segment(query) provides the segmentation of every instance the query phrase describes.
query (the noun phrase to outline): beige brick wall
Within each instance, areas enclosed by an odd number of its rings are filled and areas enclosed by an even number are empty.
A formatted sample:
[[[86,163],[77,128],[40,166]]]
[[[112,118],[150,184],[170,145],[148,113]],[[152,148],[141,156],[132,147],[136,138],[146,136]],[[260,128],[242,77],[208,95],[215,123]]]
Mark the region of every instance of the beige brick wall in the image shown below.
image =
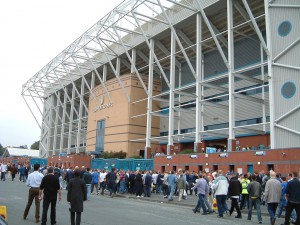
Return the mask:
[[[147,106],[147,96],[138,78],[134,74],[129,74],[120,77],[121,80],[125,88],[131,99],[129,103],[125,94],[116,79],[113,79],[106,82],[105,85],[109,92],[112,106],[99,110],[95,111],[95,107],[102,107],[109,105],[109,100],[101,85],[97,86],[92,90],[95,95],[97,100],[97,105],[91,94],[89,104],[89,112],[87,132],[86,149],[88,151],[95,151],[96,139],[96,133],[97,121],[101,120],[105,120],[105,124],[104,151],[122,151],[127,152],[128,157],[139,154],[139,149],[145,149],[145,141],[134,142],[130,142],[130,140],[145,139],[146,135],[146,125],[147,119],[146,115],[141,117],[131,118],[133,116],[141,114],[146,114]],[[152,117],[152,136],[159,136],[160,131],[159,126],[160,122],[159,117]],[[159,94],[161,90],[161,86],[160,81],[155,80],[153,87],[153,95]],[[153,102],[153,111],[159,110],[160,106],[160,102]],[[159,144],[152,143],[151,149],[154,151]],[[146,99],[146,100],[133,104],[134,102],[142,99]],[[143,79],[143,80],[147,87],[147,79]]]

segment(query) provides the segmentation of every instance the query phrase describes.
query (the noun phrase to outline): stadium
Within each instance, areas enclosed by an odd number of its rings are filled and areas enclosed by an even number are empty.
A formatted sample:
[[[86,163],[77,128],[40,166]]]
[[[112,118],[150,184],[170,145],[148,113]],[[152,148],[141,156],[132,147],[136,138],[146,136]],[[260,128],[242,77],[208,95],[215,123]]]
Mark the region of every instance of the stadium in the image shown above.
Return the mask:
[[[193,149],[194,153],[204,154],[218,152],[215,157],[226,158],[232,153],[236,154],[224,166],[240,162],[242,156],[250,159],[248,154],[261,156],[274,154],[274,160],[270,163],[268,158],[262,159],[266,165],[276,165],[280,161],[290,169],[299,167],[300,162],[296,160],[300,144],[300,93],[298,88],[300,83],[300,26],[300,3],[292,0],[234,0],[125,0],[67,47],[22,86],[22,95],[41,129],[40,146],[40,157],[51,157],[75,154],[100,154],[105,151],[125,151],[128,157],[140,155],[146,158],[157,154],[159,168],[168,168],[173,165],[165,155],[169,156],[186,149]],[[186,157],[177,167],[189,164],[191,157]],[[36,112],[42,114],[42,121],[38,121]],[[285,149],[290,149],[292,153],[286,154]],[[203,161],[203,167],[211,165]],[[199,162],[193,165],[200,169]],[[241,155],[245,149],[247,154]]]

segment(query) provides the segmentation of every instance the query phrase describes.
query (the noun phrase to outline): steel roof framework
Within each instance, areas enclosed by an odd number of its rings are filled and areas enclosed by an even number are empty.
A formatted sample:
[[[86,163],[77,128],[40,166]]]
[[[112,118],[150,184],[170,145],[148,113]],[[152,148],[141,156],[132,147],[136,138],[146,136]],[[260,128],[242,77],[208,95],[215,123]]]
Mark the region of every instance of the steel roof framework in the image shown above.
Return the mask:
[[[259,84],[258,88],[264,90],[266,79],[265,64],[264,56],[269,56],[269,50],[261,31],[265,29],[264,10],[257,6],[264,7],[258,0],[249,3],[245,0],[236,1],[228,0],[225,6],[226,12],[219,15],[226,18],[225,22],[220,22],[211,6],[217,4],[223,7],[224,1],[210,0],[205,1],[189,0],[176,1],[172,0],[126,0],[108,14],[65,49],[28,81],[23,86],[22,95],[38,124],[39,123],[30,105],[26,99],[32,99],[39,113],[43,116],[41,142],[41,156],[50,156],[61,152],[78,153],[85,150],[84,142],[87,124],[89,95],[97,101],[91,90],[97,85],[101,85],[110,100],[110,95],[105,85],[106,80],[115,77],[120,85],[129,102],[130,98],[120,79],[121,75],[128,71],[136,75],[140,81],[145,92],[148,96],[148,108],[146,114],[136,116],[147,116],[146,149],[151,148],[151,142],[168,140],[168,153],[176,140],[189,136],[195,139],[195,143],[201,142],[204,136],[212,136],[216,135],[228,138],[228,148],[231,149],[231,144],[235,137],[235,133],[241,130],[253,130],[259,133],[267,131],[266,110],[269,106],[265,101],[265,94],[263,90],[260,98],[247,96],[235,90],[235,79],[240,79],[252,83]],[[245,38],[251,34],[257,35],[261,45],[261,63],[237,70],[234,69],[234,41],[238,38]],[[263,109],[263,122],[259,124],[237,127],[235,123],[235,98],[242,98],[248,101],[259,103]],[[152,112],[152,101],[169,101],[169,133],[167,137],[154,137],[151,133],[151,116],[163,116],[158,112]],[[205,131],[203,123],[205,119],[204,108],[208,106],[221,107],[229,111],[229,128],[217,129]],[[203,53],[217,49],[229,73],[209,79],[203,77]],[[196,118],[196,127],[195,132],[180,134],[173,134],[174,125],[185,113],[194,113]],[[183,86],[175,87],[175,76],[176,70],[180,70],[182,62],[186,62],[195,79],[194,84]],[[154,77],[160,77],[165,84],[169,87],[168,91],[152,97],[151,85],[146,86],[141,78],[147,73],[150,85]],[[174,104],[184,96],[193,99],[197,110],[188,112],[180,106]],[[219,93],[215,98],[222,96],[229,96],[228,104],[212,103],[204,98],[210,90]],[[188,18],[195,16],[196,31],[185,32],[185,28],[180,24]],[[244,73],[254,68],[260,69],[262,76],[258,78],[254,78]],[[223,79],[228,79],[228,86],[224,87],[217,82]],[[192,57],[196,57],[196,69],[191,62]],[[165,69],[170,70],[170,77],[166,75]],[[40,101],[44,107],[43,111],[36,99]]]

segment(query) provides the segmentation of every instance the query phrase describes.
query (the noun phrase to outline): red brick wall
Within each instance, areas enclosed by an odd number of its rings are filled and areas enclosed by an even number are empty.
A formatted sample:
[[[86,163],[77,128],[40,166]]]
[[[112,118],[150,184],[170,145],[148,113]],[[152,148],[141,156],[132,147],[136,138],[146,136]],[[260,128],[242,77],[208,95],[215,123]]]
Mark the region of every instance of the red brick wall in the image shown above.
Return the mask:
[[[294,170],[299,171],[300,167],[300,149],[283,149],[279,150],[265,150],[266,154],[265,156],[255,156],[255,151],[248,151],[228,152],[228,157],[219,157],[220,153],[204,154],[205,153],[192,154],[198,156],[198,158],[190,158],[190,154],[180,155],[181,154],[172,155],[172,159],[167,159],[167,156],[154,156],[154,164],[155,170],[161,170],[164,165],[166,170],[173,170],[173,167],[176,166],[176,170],[180,169],[185,169],[185,166],[189,166],[189,171],[198,171],[200,166],[202,166],[202,169],[209,168],[209,172],[213,170],[213,165],[217,165],[219,170],[220,168],[225,172],[229,171],[230,165],[234,165],[235,172],[239,172],[236,169],[241,168],[243,169],[243,173],[248,172],[248,165],[253,165],[253,171],[262,171],[260,170],[268,171],[268,164],[274,165],[274,170],[279,173],[284,174],[289,173]]]

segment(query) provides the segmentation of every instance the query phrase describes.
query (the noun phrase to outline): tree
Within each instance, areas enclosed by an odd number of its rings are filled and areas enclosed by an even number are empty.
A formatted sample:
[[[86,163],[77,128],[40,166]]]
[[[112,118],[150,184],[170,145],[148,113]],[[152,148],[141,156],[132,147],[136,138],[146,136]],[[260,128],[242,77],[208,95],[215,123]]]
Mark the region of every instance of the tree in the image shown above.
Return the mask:
[[[39,150],[39,145],[40,141],[38,141],[34,142],[31,146],[31,149],[38,150]]]
[[[1,143],[0,146],[0,155],[2,156],[5,151],[5,149],[2,145]]]

